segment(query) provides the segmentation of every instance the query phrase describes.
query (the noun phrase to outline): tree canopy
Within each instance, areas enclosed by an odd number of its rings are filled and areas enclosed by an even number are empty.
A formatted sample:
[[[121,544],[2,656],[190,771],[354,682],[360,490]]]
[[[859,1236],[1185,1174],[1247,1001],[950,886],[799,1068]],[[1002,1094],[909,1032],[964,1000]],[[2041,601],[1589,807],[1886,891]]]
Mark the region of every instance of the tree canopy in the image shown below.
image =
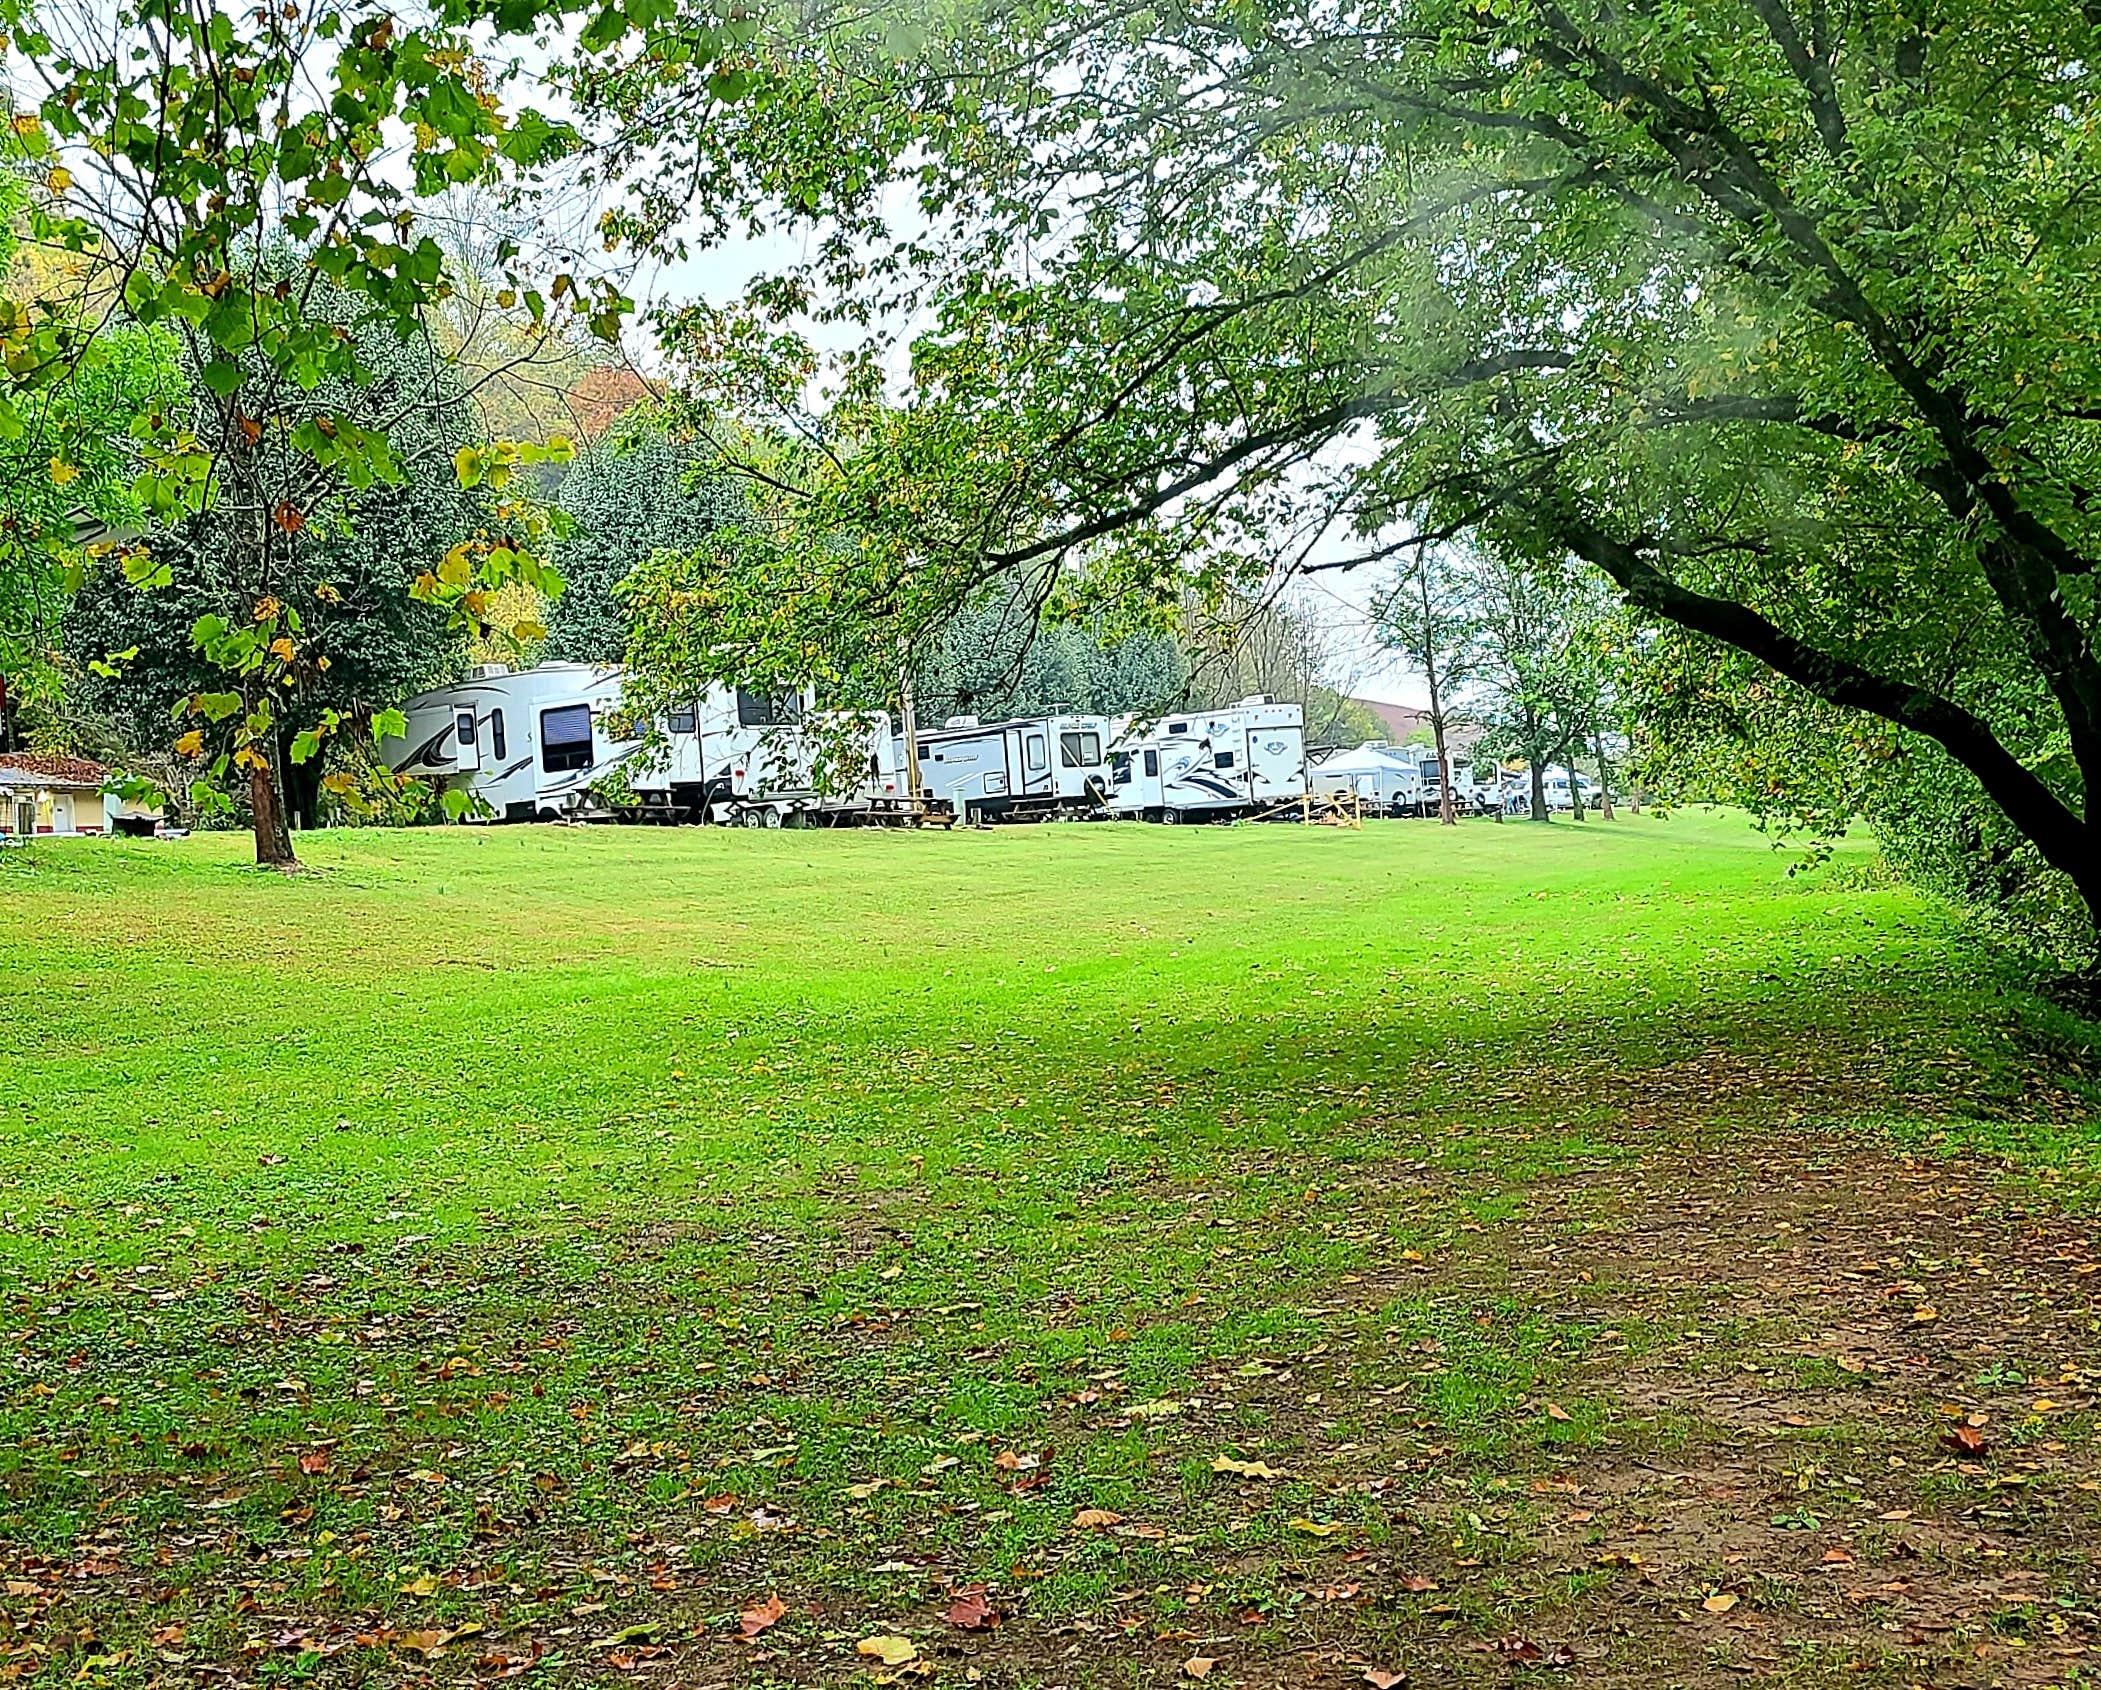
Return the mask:
[[[845,594],[892,621],[933,620],[964,584],[1084,553],[1092,580],[1167,597],[1304,554],[1319,534],[1353,536],[1362,558],[1461,533],[1513,559],[1586,561],[1642,611],[1730,646],[1832,708],[1872,713],[1939,748],[2092,908],[2101,903],[2101,840],[2087,811],[2101,767],[2101,663],[2095,658],[2097,323],[2094,79],[2101,74],[2101,17],[2069,0],[1944,0],[1934,5],[1712,0],[1635,8],[1545,0],[1285,0],[1120,7],[995,0],[931,14],[886,0],[841,0],[773,13],[737,107],[651,47],[580,79],[583,94],[652,146],[630,156],[629,228],[650,235],[697,199],[718,222],[767,206],[808,220],[812,256],[737,314],[693,312],[667,325],[691,379],[725,406],[804,410],[836,469],[805,504],[811,526],[876,534],[770,605],[782,642],[825,642],[820,606]],[[817,358],[795,315],[856,317],[871,338],[834,367],[827,404],[806,399]],[[884,338],[914,333],[905,403],[876,412]]]

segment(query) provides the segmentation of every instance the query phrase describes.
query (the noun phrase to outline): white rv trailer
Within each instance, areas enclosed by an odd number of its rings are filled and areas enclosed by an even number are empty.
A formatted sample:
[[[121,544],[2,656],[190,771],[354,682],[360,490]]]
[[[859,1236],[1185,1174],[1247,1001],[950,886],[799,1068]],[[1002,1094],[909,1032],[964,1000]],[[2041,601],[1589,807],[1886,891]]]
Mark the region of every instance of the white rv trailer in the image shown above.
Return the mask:
[[[918,732],[916,747],[921,798],[948,805],[957,818],[966,822],[1004,818],[1034,818],[1099,809],[1108,790],[1108,745],[1113,725],[1106,717],[1057,715],[982,723],[976,716],[951,716],[941,728]],[[893,751],[898,767],[905,763],[901,738]]]
[[[464,681],[418,695],[401,707],[407,723],[402,737],[383,740],[379,754],[398,773],[415,775],[476,798],[480,813],[501,820],[551,820],[580,815],[587,806],[587,789],[633,757],[639,742],[616,731],[622,674],[616,666],[551,662],[522,672],[497,664],[479,666]]]
[[[672,711],[652,745],[622,716],[622,672],[618,667],[552,662],[522,672],[487,664],[460,683],[420,695],[405,704],[406,733],[381,745],[381,754],[397,772],[416,774],[474,797],[478,816],[501,820],[558,820],[611,815],[590,790],[618,770],[648,819],[739,822],[751,826],[834,819],[868,810],[878,797],[898,798],[903,787],[890,762],[891,735],[886,715],[850,719],[844,733],[819,732],[823,718],[806,717],[807,701],[715,687],[691,709]],[[829,746],[857,765],[846,777],[819,792],[814,763]]]
[[[1356,798],[1369,812],[1385,816],[1422,812],[1423,790],[1418,763],[1412,757],[1375,742],[1350,749],[1336,750],[1312,765],[1308,774],[1308,785],[1315,795]]]
[[[884,713],[819,713],[806,695],[777,695],[713,685],[695,705],[670,710],[653,745],[634,761],[627,778],[645,819],[710,821],[757,827],[850,819],[882,806],[896,807],[904,797],[904,781],[896,771],[890,719]],[[830,763],[820,781],[819,761]]]
[[[1258,695],[1228,707],[1167,714],[1147,728],[1127,717],[1111,750],[1109,807],[1114,815],[1170,822],[1223,818],[1266,809],[1304,796],[1308,790],[1301,705],[1275,704]]]

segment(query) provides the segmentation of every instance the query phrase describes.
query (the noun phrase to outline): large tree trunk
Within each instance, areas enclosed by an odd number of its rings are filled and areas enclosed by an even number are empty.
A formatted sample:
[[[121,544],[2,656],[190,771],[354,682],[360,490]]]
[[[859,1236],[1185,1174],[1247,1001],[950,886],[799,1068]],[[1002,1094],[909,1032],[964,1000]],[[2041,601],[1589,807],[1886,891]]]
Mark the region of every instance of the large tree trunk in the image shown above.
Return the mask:
[[[250,796],[256,861],[258,865],[283,868],[297,865],[277,784],[269,760],[264,757],[250,769]]]
[[[1594,749],[1599,771],[1599,781],[1601,797],[1600,806],[1601,817],[1608,822],[1614,821],[1614,809],[1610,786],[1609,766],[1606,761],[1602,733],[1601,729],[1595,731]]]
[[[1426,556],[1418,556],[1418,573],[1423,619],[1423,647],[1435,751],[1440,770],[1440,799],[1439,818],[1442,825],[1455,826],[1457,819],[1452,766],[1448,751],[1440,683],[1437,667],[1432,613],[1428,589],[1428,564]]]
[[[1546,802],[1544,778],[1544,763],[1536,756],[1531,759],[1529,768],[1530,788],[1531,819],[1536,822],[1547,822],[1550,818]]]

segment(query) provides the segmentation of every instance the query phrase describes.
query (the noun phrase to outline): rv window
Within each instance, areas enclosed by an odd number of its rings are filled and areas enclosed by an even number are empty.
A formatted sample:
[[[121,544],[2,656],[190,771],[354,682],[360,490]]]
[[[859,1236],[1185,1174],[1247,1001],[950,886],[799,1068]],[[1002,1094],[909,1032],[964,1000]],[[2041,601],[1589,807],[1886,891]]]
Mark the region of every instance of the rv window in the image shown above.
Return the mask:
[[[1188,728],[1188,722],[1169,723],[1167,732],[1178,734],[1186,732]]]
[[[1024,749],[1025,767],[1031,772],[1043,770],[1047,765],[1047,752],[1045,740],[1040,735],[1031,734],[1024,737]]]
[[[1150,778],[1159,776],[1159,759],[1157,750],[1149,748],[1143,752],[1143,767],[1145,775]]]
[[[473,747],[477,744],[476,723],[475,713],[470,708],[456,712],[456,734],[462,748]]]
[[[592,762],[592,731],[589,707],[584,704],[573,704],[542,710],[540,718],[541,762],[545,771],[556,772],[588,768]]]
[[[490,725],[494,756],[500,761],[507,756],[507,742],[503,711],[500,707],[491,710]]]
[[[793,693],[779,694],[754,693],[739,687],[736,694],[738,724],[747,727],[765,727],[795,724],[801,720],[801,699]]]
[[[1067,768],[1083,768],[1098,764],[1101,759],[1100,735],[1089,732],[1069,732],[1061,733],[1061,765]]]
[[[697,732],[697,708],[690,706],[682,708],[675,708],[669,713],[668,724],[668,731],[673,734],[691,734]]]
[[[1222,751],[1215,754],[1214,761],[1215,768],[1222,770],[1231,768],[1235,765],[1236,753],[1229,751]]]
[[[1129,754],[1115,751],[1110,758],[1110,771],[1111,783],[1119,787],[1128,784],[1131,778],[1131,760]]]

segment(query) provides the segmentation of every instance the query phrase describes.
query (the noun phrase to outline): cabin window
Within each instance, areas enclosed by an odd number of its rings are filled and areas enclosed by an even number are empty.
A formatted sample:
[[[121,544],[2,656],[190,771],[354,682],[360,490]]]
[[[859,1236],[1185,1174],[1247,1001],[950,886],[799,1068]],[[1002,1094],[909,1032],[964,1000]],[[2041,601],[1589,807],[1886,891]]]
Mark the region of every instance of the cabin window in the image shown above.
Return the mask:
[[[668,731],[673,734],[694,734],[697,730],[697,707],[689,706],[681,708],[675,708],[670,712],[668,722]]]
[[[1061,734],[1061,764],[1067,768],[1083,768],[1098,764],[1101,759],[1100,735],[1090,732],[1067,731]]]
[[[540,715],[541,759],[543,770],[557,772],[588,768],[592,762],[592,729],[589,707],[583,703],[544,709]]]
[[[460,745],[464,748],[476,747],[477,742],[476,719],[475,713],[470,709],[456,712],[456,734]]]
[[[1229,769],[1235,766],[1236,754],[1231,751],[1222,751],[1215,754],[1214,765],[1219,770]]]
[[[1040,736],[1032,734],[1024,738],[1024,757],[1026,769],[1031,772],[1037,772],[1047,768],[1047,749],[1045,740]]]
[[[739,687],[736,693],[737,718],[740,725],[747,727],[763,727],[793,725],[801,720],[801,698],[793,693],[772,694],[751,692]]]
[[[507,739],[503,711],[499,707],[492,709],[490,716],[490,724],[493,753],[496,759],[501,760],[507,757]]]
[[[1143,766],[1144,774],[1149,778],[1157,777],[1159,773],[1159,758],[1157,750],[1149,748],[1143,752]]]

